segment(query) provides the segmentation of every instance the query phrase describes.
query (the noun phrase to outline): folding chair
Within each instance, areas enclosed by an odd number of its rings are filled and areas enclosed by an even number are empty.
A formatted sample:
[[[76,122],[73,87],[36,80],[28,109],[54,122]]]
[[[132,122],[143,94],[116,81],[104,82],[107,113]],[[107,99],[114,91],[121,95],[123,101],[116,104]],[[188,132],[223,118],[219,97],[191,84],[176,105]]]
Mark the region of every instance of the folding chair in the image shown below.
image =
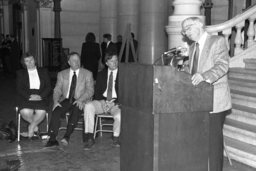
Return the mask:
[[[21,115],[18,109],[18,107],[15,108],[16,112],[17,126],[18,127],[17,130],[17,141],[19,142],[20,141],[20,137],[21,123]],[[48,123],[49,117],[47,112],[46,114],[46,118],[45,116],[46,120],[46,131],[48,132],[49,127]]]
[[[105,129],[102,127],[108,126],[109,128],[109,126],[113,127],[113,123],[104,123],[103,124],[102,119],[106,119],[110,118],[113,119],[113,116],[107,113],[102,113],[104,114],[97,114],[96,117],[94,132],[94,140],[95,138],[97,133],[100,132],[100,136],[102,136],[102,132],[113,132],[112,128],[111,130],[109,129]]]

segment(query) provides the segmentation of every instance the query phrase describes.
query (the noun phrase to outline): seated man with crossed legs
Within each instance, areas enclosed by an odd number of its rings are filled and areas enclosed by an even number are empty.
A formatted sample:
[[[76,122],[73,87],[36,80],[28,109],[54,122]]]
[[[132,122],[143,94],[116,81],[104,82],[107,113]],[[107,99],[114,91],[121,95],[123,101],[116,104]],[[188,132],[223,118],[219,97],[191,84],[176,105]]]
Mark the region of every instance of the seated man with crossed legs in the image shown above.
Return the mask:
[[[46,145],[46,147],[58,146],[59,144],[56,138],[58,134],[60,123],[61,116],[65,115],[68,111],[70,115],[68,120],[67,129],[65,134],[61,141],[61,143],[65,146],[69,144],[69,140],[71,135],[75,128],[80,117],[83,112],[83,108],[85,103],[90,100],[94,92],[94,83],[92,74],[90,71],[80,67],[80,55],[75,52],[71,52],[68,56],[68,63],[71,67],[58,73],[56,85],[54,89],[53,96],[53,110],[51,119],[48,133],[50,137]]]
[[[98,73],[95,90],[95,99],[90,102],[85,104],[84,111],[85,138],[85,142],[84,149],[87,150],[91,148],[94,144],[94,136],[93,138],[94,127],[95,115],[103,113],[109,113],[113,116],[114,120],[113,127],[113,146],[119,146],[119,138],[121,122],[121,112],[120,108],[117,103],[118,101],[118,62],[117,53],[108,52],[105,57],[105,62],[108,67]]]

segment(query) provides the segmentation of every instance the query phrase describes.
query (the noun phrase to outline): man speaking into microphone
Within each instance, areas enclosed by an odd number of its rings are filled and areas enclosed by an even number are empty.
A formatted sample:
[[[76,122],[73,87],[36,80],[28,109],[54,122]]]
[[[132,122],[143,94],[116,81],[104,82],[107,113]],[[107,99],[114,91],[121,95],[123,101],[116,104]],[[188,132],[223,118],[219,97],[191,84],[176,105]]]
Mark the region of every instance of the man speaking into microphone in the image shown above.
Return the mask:
[[[225,119],[226,114],[230,113],[231,105],[231,100],[230,91],[227,74],[229,67],[229,58],[228,49],[224,37],[219,36],[215,35],[211,35],[205,31],[205,26],[203,22],[200,18],[196,17],[192,17],[185,19],[182,23],[182,34],[194,42],[190,46],[188,66],[185,70],[193,75],[191,80],[193,85],[196,86],[202,82],[207,82],[213,85],[213,110],[209,116],[209,165],[210,171],[222,171],[223,163],[223,134],[222,130]]]

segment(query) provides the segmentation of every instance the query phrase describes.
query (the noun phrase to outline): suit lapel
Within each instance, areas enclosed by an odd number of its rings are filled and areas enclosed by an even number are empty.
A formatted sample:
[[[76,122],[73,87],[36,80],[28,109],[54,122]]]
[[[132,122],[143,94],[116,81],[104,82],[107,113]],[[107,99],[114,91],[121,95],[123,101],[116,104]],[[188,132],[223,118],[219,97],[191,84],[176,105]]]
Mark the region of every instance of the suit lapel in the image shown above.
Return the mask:
[[[65,97],[69,91],[69,77],[70,69],[66,69],[68,70],[64,70],[63,77],[64,87],[64,91]]]
[[[29,74],[27,68],[26,70],[23,71],[25,71],[24,74],[24,81],[26,88],[27,86],[29,90],[30,88]]]
[[[104,85],[103,86],[103,94],[104,92],[107,88],[108,76],[108,70],[107,67],[104,73],[104,79],[102,79],[106,81],[103,81]]]
[[[209,52],[211,44],[212,44],[211,37],[209,34],[207,37],[201,53],[198,67],[198,71],[201,72],[202,72],[202,70],[205,64],[209,58]]]
[[[190,54],[188,55],[192,58],[189,59],[189,73],[192,73],[192,68],[194,59],[195,47],[195,41],[191,46]]]
[[[80,86],[84,86],[81,84],[83,79],[84,79],[84,75],[81,68],[80,69],[79,74],[77,80],[76,88],[75,92],[77,93],[79,89]]]
[[[41,89],[43,81],[40,80],[44,79],[42,77],[42,73],[40,69],[38,67],[37,70],[39,78],[40,84],[39,90],[40,89]]]

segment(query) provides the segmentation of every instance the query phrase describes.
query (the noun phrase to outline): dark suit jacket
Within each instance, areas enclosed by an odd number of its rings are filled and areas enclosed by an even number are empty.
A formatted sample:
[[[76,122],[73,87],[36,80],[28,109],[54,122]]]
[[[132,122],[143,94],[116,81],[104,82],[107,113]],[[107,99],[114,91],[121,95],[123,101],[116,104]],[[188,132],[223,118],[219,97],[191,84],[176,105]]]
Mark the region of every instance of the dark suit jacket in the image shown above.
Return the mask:
[[[93,73],[93,76],[96,81],[96,79],[98,70],[99,60],[101,57],[100,51],[100,47],[98,43],[90,42],[86,42],[82,44],[81,55],[81,63],[84,68],[87,69]]]
[[[16,88],[18,96],[17,99],[18,104],[25,102],[23,101],[28,101],[28,98],[29,100],[31,94],[30,89],[29,78],[28,71],[24,69],[17,71]],[[51,87],[50,78],[47,70],[42,68],[37,68],[38,73],[40,81],[40,87],[38,91],[38,95],[40,95],[42,99],[43,100],[47,100],[47,98],[51,90]]]
[[[103,95],[103,94],[105,91],[107,87],[108,75],[108,68],[106,68],[104,69],[98,73],[98,74],[96,82],[95,93],[94,100],[101,100],[106,99]],[[118,102],[118,72],[117,74],[115,88],[115,90],[117,94],[117,100],[116,98],[115,102]]]
[[[106,47],[107,43],[103,42],[101,45],[102,57],[102,63],[105,64],[105,54],[109,52],[113,52],[117,53],[117,48],[115,43],[111,42],[109,43],[108,47]]]

